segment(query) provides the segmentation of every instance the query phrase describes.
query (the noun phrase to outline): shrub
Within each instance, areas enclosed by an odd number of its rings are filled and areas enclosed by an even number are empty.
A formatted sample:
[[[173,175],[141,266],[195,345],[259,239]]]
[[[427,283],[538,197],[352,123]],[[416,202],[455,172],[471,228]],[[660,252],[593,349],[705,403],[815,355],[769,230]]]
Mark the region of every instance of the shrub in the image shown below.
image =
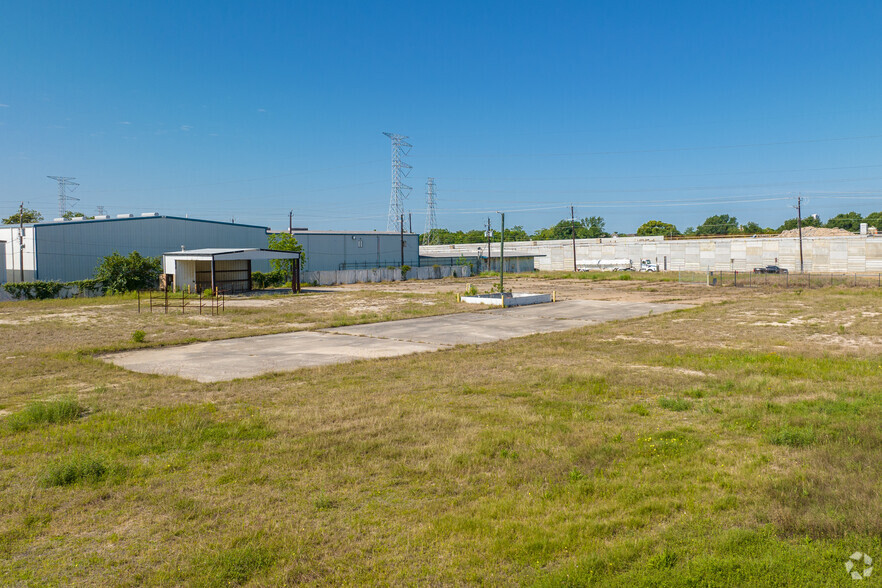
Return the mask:
[[[624,281],[631,280],[633,279],[632,275],[628,273],[625,273],[618,276],[618,279]]]
[[[57,297],[65,284],[57,281],[36,281],[32,282],[7,283],[3,285],[4,289],[11,295],[17,298],[30,300],[37,299],[49,299]]]
[[[146,335],[143,330],[137,330],[132,333],[131,339],[133,343],[140,343],[144,342]]]
[[[123,293],[141,289],[148,289],[156,286],[161,272],[161,263],[159,257],[143,257],[138,251],[133,251],[127,256],[123,256],[117,252],[103,258],[95,271],[95,279],[101,282],[107,294]]]
[[[20,411],[13,414],[6,418],[7,425],[11,430],[18,431],[24,430],[43,423],[58,424],[73,421],[81,415],[84,409],[73,399],[61,399],[51,401],[31,403]]]
[[[402,265],[400,269],[401,270],[401,274],[402,280],[406,280],[407,274],[411,268],[409,265]]]
[[[269,272],[252,272],[252,280],[253,284],[256,289],[262,289],[275,286],[283,286],[288,280],[288,276],[289,274],[282,270],[276,270]]]

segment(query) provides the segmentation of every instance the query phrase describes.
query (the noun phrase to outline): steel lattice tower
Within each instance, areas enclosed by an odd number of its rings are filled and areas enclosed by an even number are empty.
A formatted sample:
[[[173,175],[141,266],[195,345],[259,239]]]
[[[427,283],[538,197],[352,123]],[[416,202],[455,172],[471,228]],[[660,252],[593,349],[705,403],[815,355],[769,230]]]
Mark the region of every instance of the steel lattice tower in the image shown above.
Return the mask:
[[[79,184],[72,181],[76,178],[71,177],[51,176],[46,176],[50,179],[58,181],[59,215],[60,217],[64,217],[65,213],[68,212],[68,203],[72,203],[79,202],[79,199],[68,195],[67,188],[70,187],[70,191],[73,192]]]
[[[392,165],[391,170],[392,188],[387,223],[387,231],[401,232],[401,219],[404,212],[404,201],[411,191],[411,187],[404,184],[402,180],[410,174],[412,166],[402,161],[402,157],[408,155],[412,145],[405,140],[409,137],[393,133],[383,132],[392,142]]]
[[[436,210],[435,187],[434,178],[427,178],[427,184],[426,199],[427,207],[426,220],[423,238],[423,245],[432,245],[437,244],[438,238],[436,231],[437,227]]]

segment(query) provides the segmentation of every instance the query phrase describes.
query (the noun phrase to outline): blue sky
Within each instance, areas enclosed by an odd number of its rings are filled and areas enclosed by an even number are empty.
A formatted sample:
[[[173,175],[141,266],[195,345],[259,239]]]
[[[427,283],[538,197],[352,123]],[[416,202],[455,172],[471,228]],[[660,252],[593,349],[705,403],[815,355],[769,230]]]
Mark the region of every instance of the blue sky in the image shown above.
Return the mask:
[[[496,210],[507,210],[506,223],[537,230],[567,216],[572,202],[578,216],[603,215],[609,230],[630,232],[650,218],[693,227],[714,213],[775,227],[794,214],[795,195],[807,196],[804,214],[882,211],[882,35],[882,5],[877,2],[373,2],[35,2],[4,2],[0,30],[0,211],[5,217],[21,200],[50,218],[57,216],[56,186],[47,174],[77,177],[76,209],[92,215],[100,204],[111,214],[153,211],[285,228],[291,208],[297,225],[317,229],[385,230],[390,191],[390,146],[383,130],[410,136],[413,191],[406,202],[416,230],[424,228],[426,177],[436,177],[439,225],[453,229],[479,227]]]

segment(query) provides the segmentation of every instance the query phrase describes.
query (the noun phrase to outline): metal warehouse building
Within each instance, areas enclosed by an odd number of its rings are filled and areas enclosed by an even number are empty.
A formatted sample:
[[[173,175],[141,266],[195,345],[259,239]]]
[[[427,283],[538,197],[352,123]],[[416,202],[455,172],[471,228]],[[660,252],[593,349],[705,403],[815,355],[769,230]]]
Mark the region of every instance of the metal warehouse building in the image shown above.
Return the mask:
[[[126,255],[135,250],[145,256],[159,256],[169,251],[218,247],[233,248],[266,248],[268,227],[160,215],[155,213],[138,215],[119,215],[115,218],[97,217],[93,220],[80,220],[45,222],[25,225],[21,236],[19,226],[0,226],[0,242],[6,241],[4,278],[10,282],[41,280],[73,281],[92,277],[96,267],[102,258],[116,252]],[[253,269],[264,271],[269,267],[267,262],[258,262]],[[24,245],[23,256],[18,254],[21,241]]]
[[[418,235],[414,233],[401,234],[397,232],[356,232],[314,231],[293,229],[292,234],[303,248],[304,264],[304,271],[326,271],[396,267],[401,265],[403,250],[404,264],[416,268],[420,265]]]

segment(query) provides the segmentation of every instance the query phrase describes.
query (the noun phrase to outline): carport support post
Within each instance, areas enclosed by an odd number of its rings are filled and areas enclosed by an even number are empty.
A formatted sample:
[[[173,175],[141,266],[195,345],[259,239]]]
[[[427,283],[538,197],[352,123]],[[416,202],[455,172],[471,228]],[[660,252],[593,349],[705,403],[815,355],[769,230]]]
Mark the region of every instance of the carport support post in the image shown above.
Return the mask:
[[[216,288],[215,267],[215,258],[212,254],[210,263],[211,265],[211,289],[214,293]]]
[[[247,262],[248,284],[248,289],[250,292],[253,288],[252,271],[252,263],[250,259]]]

